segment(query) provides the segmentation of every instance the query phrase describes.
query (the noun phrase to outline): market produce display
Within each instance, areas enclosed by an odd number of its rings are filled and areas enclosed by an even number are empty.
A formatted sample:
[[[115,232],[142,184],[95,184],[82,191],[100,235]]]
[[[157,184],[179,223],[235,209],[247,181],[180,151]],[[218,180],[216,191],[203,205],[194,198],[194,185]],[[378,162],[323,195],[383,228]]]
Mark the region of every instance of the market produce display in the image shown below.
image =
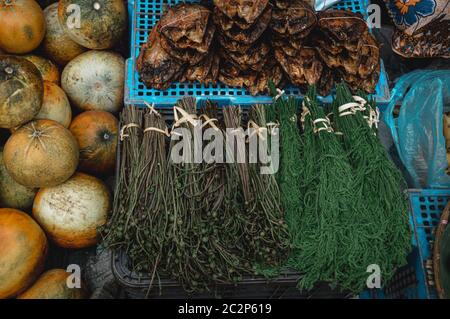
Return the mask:
[[[91,246],[97,244],[97,228],[103,225],[106,221],[107,215],[110,209],[110,195],[109,191],[103,182],[97,178],[83,173],[76,173],[67,181],[57,186],[41,188],[35,198],[33,205],[33,216],[46,232],[50,239],[59,246],[66,248],[82,248]]]
[[[218,0],[181,3],[165,7],[161,16],[142,15],[148,26],[156,22],[135,60],[139,79],[148,87],[164,91],[177,82],[198,83],[215,87],[218,83],[246,89],[251,95],[272,94],[273,103],[245,108],[235,105],[219,105],[194,95],[177,101],[169,115],[152,104],[142,108],[124,104],[125,70],[124,42],[127,38],[127,8],[124,0],[61,0],[42,8],[55,0],[0,0],[0,298],[30,299],[88,299],[90,289],[84,270],[81,290],[67,287],[67,263],[53,265],[51,259],[63,255],[99,251],[114,251],[115,263],[125,255],[130,276],[151,277],[147,293],[163,292],[165,279],[175,280],[189,296],[216,292],[216,288],[237,286],[247,279],[277,280],[280,275],[296,276],[299,293],[311,294],[325,285],[334,291],[356,295],[367,288],[368,266],[379,265],[384,286],[407,261],[411,240],[405,180],[384,149],[378,135],[379,111],[372,96],[381,74],[380,47],[361,14],[332,9],[316,12],[308,0]],[[211,141],[224,137],[224,144],[201,151],[217,161],[195,160],[197,133]],[[265,175],[261,170],[273,167],[272,151],[279,149],[279,169]],[[306,94],[302,100],[280,89],[294,85]],[[448,151],[450,143],[450,115],[444,116],[444,134]],[[80,25],[73,27],[73,4],[81,9]],[[272,160],[269,165],[250,151],[254,141],[258,141],[258,155]],[[332,105],[321,105],[319,97],[331,94]],[[229,139],[245,136],[241,142],[229,144]],[[429,19],[424,22],[428,29],[438,25]],[[233,162],[220,162],[220,151]],[[434,260],[445,272],[445,260]],[[448,231],[438,239],[447,240]],[[437,245],[446,249],[444,242]]]
[[[46,26],[46,33],[42,43],[42,48],[46,56],[47,56],[58,64],[64,66],[76,57],[87,50],[87,48],[85,48],[76,42],[72,40],[68,34],[66,34],[58,19],[58,2],[46,7],[44,11]]]
[[[287,257],[289,246],[287,229],[280,204],[280,195],[274,175],[259,175],[260,164],[191,163],[186,159],[195,156],[191,147],[183,162],[177,163],[170,160],[170,154],[177,151],[176,140],[172,140],[167,150],[166,139],[169,134],[164,119],[153,109],[143,111],[127,106],[122,117],[122,138],[120,171],[117,180],[112,216],[104,230],[104,244],[115,249],[124,248],[131,258],[134,270],[150,272],[154,278],[164,274],[178,280],[187,291],[201,291],[216,283],[231,283],[239,281],[244,274],[259,274],[274,275]],[[208,125],[222,135],[227,127],[243,132],[241,108],[231,107],[226,109],[224,122],[218,122],[216,105],[208,104],[197,114],[195,98],[186,98],[179,101],[175,107],[176,116],[172,135],[179,128],[188,129],[193,136],[197,118],[209,120]],[[264,106],[255,106],[252,115],[253,124],[266,128]],[[246,156],[248,144],[238,145],[238,156]]]
[[[43,100],[41,108],[39,113],[33,118],[37,120],[42,119],[52,120],[59,123],[66,128],[68,128],[72,120],[72,112],[71,108],[70,103],[64,91],[57,85],[51,82],[44,81],[44,93]]]
[[[43,82],[42,77],[38,69],[30,62],[23,58],[6,55],[0,55],[0,128],[5,128],[10,129],[21,125],[33,119],[38,113],[41,107],[43,98]]]
[[[79,166],[80,170],[84,171],[91,174],[104,176],[113,173],[116,161],[116,153],[118,137],[118,121],[111,113],[103,111],[86,111],[75,117],[70,126],[70,130],[77,141],[80,149],[80,161]]]
[[[76,141],[70,131],[55,121],[49,120],[35,120],[23,126],[13,133],[4,146],[3,159],[8,173],[19,183],[28,187],[46,187],[58,185],[70,178],[75,171],[77,167],[79,159],[79,149]]]
[[[40,274],[44,268],[44,264],[47,253],[47,240],[45,234],[36,222],[27,214],[18,210],[5,208],[0,208],[0,238],[1,242],[0,249],[0,298],[6,298],[13,297],[19,294],[29,287]]]
[[[214,104],[208,103],[198,111],[193,97],[180,100],[174,108],[174,123],[170,133],[163,117],[152,107],[143,111],[128,106],[121,118],[121,159],[112,215],[103,231],[104,245],[127,253],[134,271],[151,273],[152,281],[165,276],[175,279],[189,292],[199,292],[218,283],[234,283],[253,273],[270,277],[279,274],[284,266],[299,272],[298,288],[305,292],[324,282],[339,290],[357,293],[366,288],[367,266],[379,264],[385,280],[389,281],[397,268],[405,265],[410,246],[407,203],[403,193],[404,181],[398,170],[390,161],[377,136],[376,105],[361,91],[359,96],[353,96],[346,84],[338,84],[330,121],[319,104],[315,87],[310,87],[302,107],[294,97],[285,98],[271,82],[271,91],[276,97],[272,105],[254,105],[244,118],[240,107],[230,106],[223,109],[223,122]],[[165,141],[180,127],[190,130],[191,144],[199,120],[206,120],[204,128],[213,128],[226,135],[224,128],[243,133],[243,127],[256,129],[257,134],[278,134],[270,128],[279,127],[281,155],[280,169],[276,175],[260,174],[261,163],[252,164],[249,160],[249,142],[229,148],[229,143],[223,146],[227,156],[237,156],[234,162],[223,164],[214,162],[192,163],[185,160],[195,157],[194,148],[189,148],[183,162],[177,164],[168,158],[179,151],[178,139],[172,139],[168,150]],[[238,163],[239,156],[248,160]]]
[[[43,11],[37,2],[33,0],[2,0],[0,3],[0,48],[8,53],[15,54],[20,54],[27,53],[37,48],[43,39],[45,34],[45,21]]]
[[[16,182],[7,171],[3,161],[3,150],[0,146],[0,207],[5,207],[17,209],[22,210],[26,210],[32,207],[33,202],[37,189],[33,188],[26,187]]]
[[[119,111],[123,105],[124,92],[125,62],[122,56],[114,52],[91,50],[80,55],[75,58],[66,65],[62,73],[61,80],[62,87],[68,96],[72,104],[82,110],[87,110],[106,111],[114,113]]]
[[[146,43],[142,46],[137,62],[137,69],[141,80],[147,87],[162,90],[168,89],[173,82],[197,82],[201,84],[215,84],[217,80],[231,87],[244,87],[253,95],[267,93],[269,79],[278,87],[288,82],[305,90],[308,85],[317,85],[320,94],[324,96],[330,93],[335,80],[343,80],[350,84],[353,90],[361,89],[368,93],[374,92],[380,73],[379,45],[371,34],[362,16],[348,11],[332,10],[316,13],[308,2],[301,0],[290,1],[274,0],[232,2],[215,0],[211,6],[181,3],[168,9],[157,23],[151,32]]]
[[[31,287],[19,295],[17,299],[82,299],[86,298],[86,292],[81,288],[68,288],[67,281],[70,274],[63,269],[53,269],[43,273]]]

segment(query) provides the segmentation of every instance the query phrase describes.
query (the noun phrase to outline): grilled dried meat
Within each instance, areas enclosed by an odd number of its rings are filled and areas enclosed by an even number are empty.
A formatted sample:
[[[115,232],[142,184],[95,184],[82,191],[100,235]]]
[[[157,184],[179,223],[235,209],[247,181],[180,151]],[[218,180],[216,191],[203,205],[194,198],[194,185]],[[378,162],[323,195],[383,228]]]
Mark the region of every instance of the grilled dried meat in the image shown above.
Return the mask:
[[[282,9],[288,9],[291,4],[291,0],[273,0],[271,3],[273,4],[275,8]]]
[[[357,42],[361,35],[368,31],[367,25],[361,14],[354,13],[349,11],[337,10],[326,10],[318,13],[318,27],[323,31],[340,42],[344,43],[347,42]]]
[[[289,56],[294,57],[298,55],[301,48],[303,44],[304,40],[299,41],[297,42],[291,41],[283,37],[276,36],[272,36],[272,44],[274,48],[278,48],[284,51],[284,53],[288,55]]]
[[[169,8],[167,12],[163,16],[159,22],[160,32],[174,43],[180,42],[199,44],[203,43],[208,27],[208,23],[211,12],[206,7],[196,4],[188,4],[182,3]]]
[[[317,51],[321,59],[328,67],[332,69],[341,67],[341,62],[342,60],[340,56],[338,55],[333,55],[328,52],[327,51],[318,49],[318,51]]]
[[[357,91],[355,90],[362,89],[368,93],[372,93],[374,92],[379,79],[380,74],[380,70],[378,69],[368,76],[363,78],[358,75],[354,75],[346,73],[344,69],[337,69],[338,78],[339,77],[351,85],[352,90]]]
[[[187,63],[191,65],[194,65],[200,62],[207,55],[204,53],[199,52],[195,49],[187,48],[189,49],[179,49],[173,46],[170,41],[169,41],[164,37],[166,36],[161,36],[161,44],[162,48],[174,58],[183,62]]]
[[[367,32],[360,43],[361,53],[359,64],[358,72],[360,76],[364,77],[380,68],[380,50],[379,45],[375,39],[371,34]]]
[[[267,29],[271,19],[272,14],[270,5],[263,13],[259,19],[248,29],[244,30],[239,27],[235,25],[230,29],[226,30],[222,29],[222,33],[232,40],[245,44],[250,44],[256,42]]]
[[[215,0],[217,7],[211,10],[200,5],[182,4],[171,8],[152,31],[148,43],[142,47],[137,63],[140,78],[147,86],[157,89],[166,89],[173,82],[179,80],[205,84],[220,81],[227,85],[235,87],[245,87],[253,96],[267,91],[267,81],[272,80],[277,86],[288,81],[302,88],[309,84],[316,84],[320,95],[328,95],[336,78],[348,82],[353,88],[372,92],[378,80],[380,71],[378,43],[370,34],[362,16],[348,12],[332,10],[319,13],[317,17],[309,4],[304,0],[283,0],[259,1],[241,0],[221,1]],[[217,39],[218,48],[212,45],[213,39]]]
[[[190,82],[198,82],[202,84],[215,83],[218,75],[219,69],[219,62],[220,64],[219,56],[212,52],[206,56],[201,62],[196,65],[191,66],[186,69],[181,80],[183,82],[187,81]]]
[[[310,85],[318,83],[322,74],[323,69],[323,65],[321,61],[318,56],[317,51],[313,48],[303,47],[298,58],[303,64],[304,75],[307,82]]]
[[[330,69],[325,66],[324,66],[318,85],[317,84],[318,91],[321,96],[325,96],[329,95],[331,91],[334,84],[334,75],[331,69]]]
[[[336,41],[332,38],[328,36],[323,32],[318,31],[314,31],[311,35],[311,37],[313,40],[314,46],[318,47],[323,50],[325,50],[329,53],[333,55],[337,55],[342,52],[345,48],[344,45]]]
[[[177,80],[183,69],[183,64],[168,54],[161,46],[161,36],[155,27],[152,31],[146,44],[142,46],[137,62],[137,68],[141,81],[147,86],[159,89],[165,89],[170,86],[170,83]]]
[[[209,72],[207,76],[203,81],[204,84],[206,84],[210,83],[214,84],[218,81],[217,80],[219,74],[220,64],[220,59],[219,55],[215,54],[213,56],[213,61]]]
[[[313,48],[304,47],[299,51],[300,55],[294,58],[287,55],[280,49],[275,49],[275,56],[277,60],[278,60],[284,71],[288,76],[293,84],[298,85],[311,84],[317,84],[319,81],[324,67],[317,54],[316,50]]]
[[[248,44],[244,44],[233,40],[224,35],[220,32],[217,32],[217,38],[219,43],[226,51],[233,52],[245,52],[251,48],[254,44],[252,43]]]
[[[229,30],[233,28],[233,27],[237,27],[241,29],[246,30],[253,26],[253,23],[251,24],[245,22],[245,20],[239,19],[232,19],[230,18],[226,15],[217,7],[215,7],[213,13],[213,19],[215,24],[219,26],[223,30]]]
[[[368,76],[380,67],[379,60],[379,49],[375,43],[373,44],[362,44],[360,53],[354,54],[348,51],[343,51],[339,54],[333,55],[325,50],[319,50],[319,54],[322,60],[326,63],[328,67],[333,68],[343,68],[348,74],[353,75],[358,75],[363,78]]]
[[[170,43],[170,45],[176,48],[181,50],[188,49],[194,49],[201,53],[207,53],[212,42],[216,29],[214,24],[211,19],[208,23],[202,42],[198,43],[199,42],[194,42],[186,37],[182,38],[174,43],[174,40],[166,36],[166,40]]]
[[[268,92],[268,83],[270,79],[274,84],[277,88],[283,80],[283,71],[280,65],[276,61],[273,57],[268,59],[268,63],[265,64],[262,70],[258,75],[254,84],[247,87],[248,91],[254,96],[259,94]]]
[[[261,16],[263,12],[269,4],[269,0],[214,0],[214,4],[217,8],[231,19],[237,20],[237,18],[241,18],[248,24],[252,24]]]
[[[220,81],[221,82],[226,85],[230,87],[233,87],[242,88],[250,85],[250,83],[254,83],[257,77],[256,73],[253,73],[241,74],[238,76],[231,76],[224,72],[219,72],[219,76],[218,77]]]
[[[276,32],[282,35],[295,35],[303,32],[303,37],[307,36],[317,21],[316,15],[313,8],[307,3],[301,0],[292,0],[287,8],[280,9],[276,6],[273,11],[272,15],[271,28]]]
[[[338,70],[339,75],[343,80],[349,84],[353,92],[355,92],[359,89],[363,90],[368,93],[374,93],[379,79],[380,74],[380,70],[376,70],[368,76],[364,78],[362,78],[359,76],[346,73],[345,70]]]
[[[270,45],[267,42],[263,41],[258,44],[252,47],[244,53],[230,52],[226,54],[238,65],[242,67],[240,68],[244,70],[246,66],[250,66],[251,69],[258,71],[262,69],[262,65],[267,57],[271,49]]]
[[[305,43],[308,38],[307,38],[306,34],[302,33],[300,33],[296,35],[287,36],[278,34],[277,32],[272,32],[272,40],[274,43],[275,41],[274,46],[279,46],[283,43],[284,43],[297,50],[300,50]],[[306,32],[309,33],[309,30]]]
[[[221,82],[229,86],[242,88],[243,87],[248,87],[254,83],[255,83],[257,76],[257,72],[246,72],[242,71],[229,61],[222,61],[218,77]]]

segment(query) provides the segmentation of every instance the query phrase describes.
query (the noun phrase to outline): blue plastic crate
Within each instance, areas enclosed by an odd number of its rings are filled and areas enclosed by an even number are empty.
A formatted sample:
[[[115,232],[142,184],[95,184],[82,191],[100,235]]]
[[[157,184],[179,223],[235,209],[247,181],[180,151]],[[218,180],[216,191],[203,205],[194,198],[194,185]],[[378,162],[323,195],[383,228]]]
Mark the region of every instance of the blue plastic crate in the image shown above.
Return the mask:
[[[173,83],[170,88],[164,91],[147,88],[139,79],[138,73],[136,69],[136,60],[139,54],[140,48],[146,41],[151,29],[159,20],[163,11],[166,6],[170,6],[180,2],[198,2],[198,0],[130,0],[128,3],[128,9],[131,26],[130,30],[131,34],[131,57],[126,64],[126,74],[125,103],[140,106],[144,106],[144,102],[153,103],[160,107],[171,107],[175,104],[177,100],[185,96],[194,96],[199,100],[203,100],[208,99],[213,100],[220,105],[240,105],[244,106],[249,105],[270,103],[273,99],[268,96],[253,96],[244,89],[232,88],[219,83],[215,85],[203,85],[191,83]],[[375,96],[380,103],[385,103],[389,101],[390,95],[387,76],[384,69],[384,64],[382,66],[379,83],[378,83]],[[350,10],[362,13],[365,17],[368,4],[368,0],[343,0],[334,8]],[[287,94],[300,95],[300,89],[293,87],[285,89]],[[331,96],[321,99],[326,103],[331,102]]]
[[[410,221],[413,232],[412,245],[413,243],[413,250],[408,259],[408,265],[399,270],[389,284],[383,289],[374,289],[363,293],[360,297],[364,298],[389,299],[393,298],[414,299],[433,299],[437,298],[433,268],[432,257],[435,229],[439,224],[441,215],[445,207],[450,200],[450,189],[413,189],[409,191],[409,197],[411,212]]]

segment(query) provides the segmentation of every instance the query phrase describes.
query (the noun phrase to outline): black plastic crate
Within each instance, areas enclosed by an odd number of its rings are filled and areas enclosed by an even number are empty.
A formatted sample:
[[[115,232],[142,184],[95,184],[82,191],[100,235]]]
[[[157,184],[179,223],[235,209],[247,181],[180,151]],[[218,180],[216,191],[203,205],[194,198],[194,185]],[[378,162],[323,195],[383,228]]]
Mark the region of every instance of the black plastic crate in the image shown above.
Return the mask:
[[[299,275],[291,271],[285,271],[279,276],[270,280],[263,277],[245,277],[242,281],[237,284],[219,284],[210,288],[209,292],[189,294],[174,280],[163,278],[159,280],[155,277],[152,289],[148,292],[151,280],[149,274],[139,274],[131,271],[128,266],[128,257],[122,252],[114,252],[112,258],[112,268],[114,276],[119,283],[125,290],[130,298],[149,298],[172,299],[182,298],[183,299],[204,299],[208,298],[225,299],[282,299],[330,298],[351,298],[352,294],[341,293],[331,289],[329,285],[325,284],[317,286],[313,290],[306,292],[300,292],[296,285]]]

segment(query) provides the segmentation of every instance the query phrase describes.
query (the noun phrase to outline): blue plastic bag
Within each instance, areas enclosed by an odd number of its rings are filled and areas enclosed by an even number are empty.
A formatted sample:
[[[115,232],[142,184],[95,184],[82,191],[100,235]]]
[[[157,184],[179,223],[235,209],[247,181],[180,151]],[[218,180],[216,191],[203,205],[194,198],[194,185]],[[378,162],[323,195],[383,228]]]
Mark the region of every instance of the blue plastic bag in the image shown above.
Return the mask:
[[[443,120],[444,106],[450,107],[450,70],[440,71],[421,70],[406,74],[399,79],[392,93],[392,98],[384,113],[383,118],[390,130],[400,158],[408,173],[413,187],[418,188],[450,188],[450,176],[446,175],[447,162],[445,138],[443,134]],[[395,106],[401,103],[399,117],[395,119],[393,113]]]

